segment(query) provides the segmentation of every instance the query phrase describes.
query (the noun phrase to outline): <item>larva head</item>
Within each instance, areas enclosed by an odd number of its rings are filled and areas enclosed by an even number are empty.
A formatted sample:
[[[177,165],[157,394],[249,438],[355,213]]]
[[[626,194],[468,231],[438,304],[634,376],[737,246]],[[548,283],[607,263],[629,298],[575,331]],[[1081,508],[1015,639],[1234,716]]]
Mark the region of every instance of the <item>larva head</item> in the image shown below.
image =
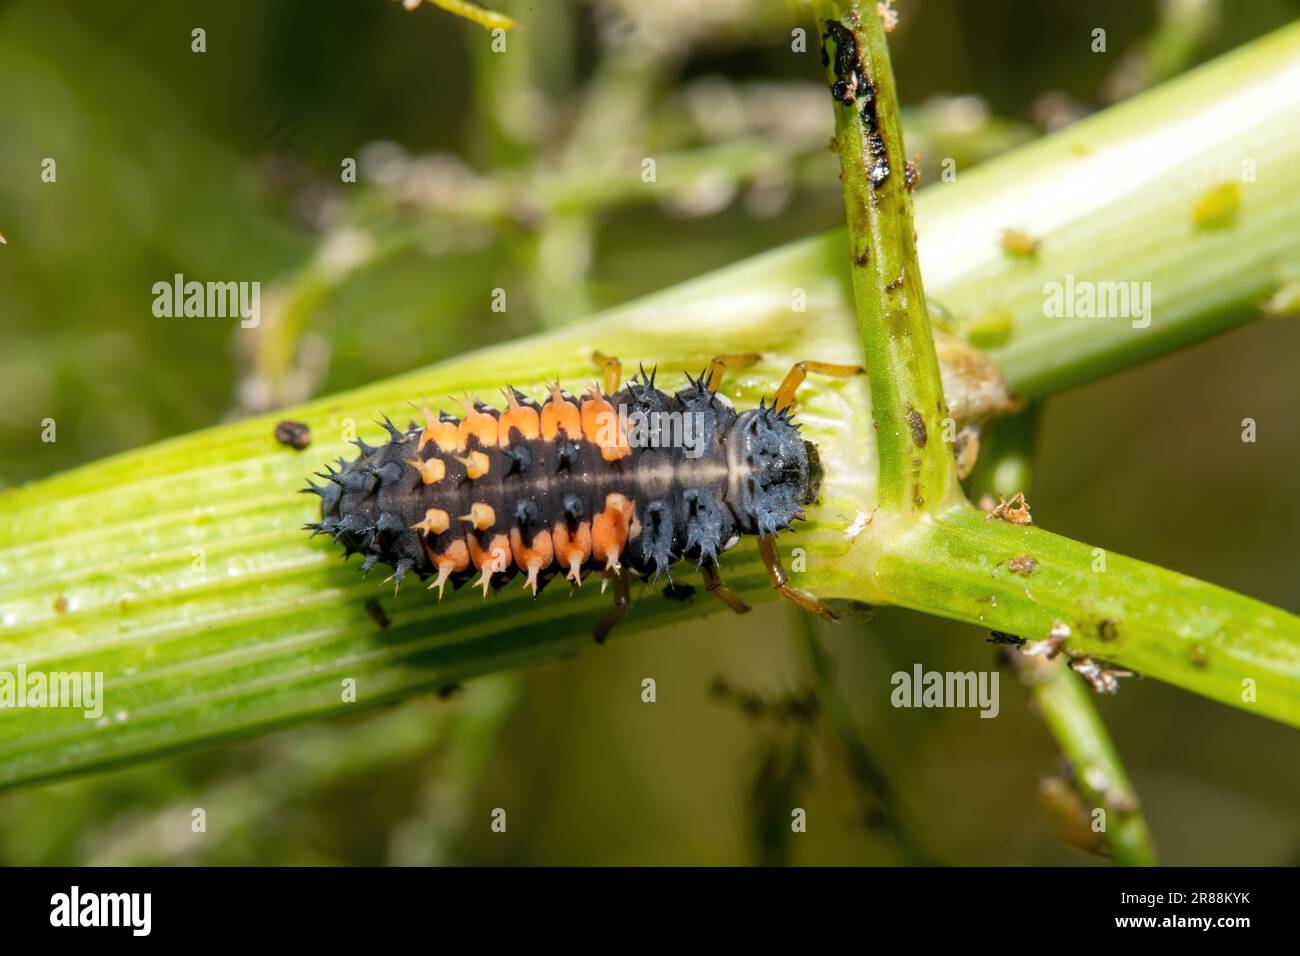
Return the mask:
[[[787,528],[805,504],[815,499],[816,491],[810,470],[809,444],[804,441],[787,413],[765,406],[740,413],[728,432],[726,443],[730,475],[727,500],[743,533],[766,535]]]

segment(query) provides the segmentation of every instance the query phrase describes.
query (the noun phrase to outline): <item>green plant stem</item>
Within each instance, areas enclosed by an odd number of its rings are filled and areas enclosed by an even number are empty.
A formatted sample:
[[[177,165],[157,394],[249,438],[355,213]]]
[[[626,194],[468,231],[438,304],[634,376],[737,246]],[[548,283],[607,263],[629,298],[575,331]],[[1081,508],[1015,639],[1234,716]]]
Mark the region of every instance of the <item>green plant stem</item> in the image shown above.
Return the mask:
[[[1134,788],[1092,699],[1093,695],[1063,661],[1058,660],[1036,669],[1026,678],[1034,702],[1073,770],[1072,784],[1087,798],[1089,808],[1106,810],[1104,841],[1113,862],[1125,866],[1153,866],[1157,862],[1153,843]]]
[[[905,157],[891,66],[881,21],[855,5],[839,19],[840,30],[828,29],[827,39],[852,51],[867,88],[851,103],[837,102],[835,109],[857,317],[866,353],[880,467],[878,507],[874,521],[894,529],[890,549],[925,527],[926,555],[934,554],[927,516],[956,501],[959,513],[969,514],[957,482],[952,453],[943,441],[927,442],[927,434],[938,435],[947,413],[916,253],[909,192],[902,171]],[[1127,779],[1096,711],[1063,661],[1048,662],[1033,692],[1051,728],[1070,758],[1079,757],[1091,778],[1106,780],[1108,812],[1118,817],[1106,835],[1118,863],[1153,862],[1149,836]],[[861,777],[883,796],[888,784],[862,746],[850,749]],[[1025,446],[1010,461],[1025,473],[1032,438],[1033,418],[1025,416],[1005,444]],[[844,85],[845,50],[832,48],[828,57],[832,84]],[[925,583],[941,588],[953,583],[947,567]],[[891,172],[879,179],[882,144]]]
[[[966,483],[967,492],[971,501],[978,502],[987,495],[995,504],[999,495],[1009,499],[1018,492],[1030,494],[1033,471],[1033,454],[1040,415],[1040,406],[1033,405],[1017,413],[988,423],[981,430],[979,455],[976,466]]]
[[[1136,794],[1090,692],[1079,677],[1072,672],[1064,655],[1050,661],[1021,654],[1013,648],[1007,653],[1016,666],[1040,715],[1073,769],[1071,785],[1090,801],[1090,807],[1105,809],[1107,816],[1102,836],[1112,860],[1119,865],[1155,865],[1155,850]],[[983,494],[1011,497],[1017,492],[1031,493],[1033,453],[1039,408],[1035,405],[1017,414],[992,423],[985,433],[977,468],[969,481],[970,496],[977,500]]]
[[[895,539],[884,553],[863,558],[875,583],[895,603],[1033,640],[1045,639],[1059,621],[1071,629],[1063,651],[1112,662],[1237,707],[1294,725],[1300,725],[1300,617],[1201,581],[1028,526],[1013,525],[970,507],[957,507]],[[1037,569],[1028,578],[1007,570],[1008,559],[1027,555],[1037,560]]]
[[[1300,26],[1297,22],[1172,81],[972,170],[953,167],[953,181],[936,183],[918,192],[915,218],[928,299],[945,307],[959,335],[997,328],[988,350],[1018,394],[1028,399],[1056,393],[1259,318],[1261,307],[1300,269],[1300,176],[1300,143],[1291,132],[1300,127]],[[1152,324],[1142,329],[1121,317],[1061,317],[1045,314],[1045,285],[1073,280],[1150,282]],[[774,271],[792,268],[806,277],[827,272],[849,254],[843,231],[788,246],[767,260]],[[1228,228],[1196,228],[1192,210],[1205,192],[1226,181],[1241,182],[1240,206]],[[1004,252],[1000,238],[1006,228],[1022,229],[1039,242],[1035,255],[1020,258]]]
[[[855,3],[843,14],[831,5],[822,42],[834,96],[836,140],[844,192],[855,311],[865,353],[879,464],[878,494],[881,508],[910,513],[937,508],[958,492],[952,455],[940,438],[947,413],[916,250],[910,194],[894,78],[881,25],[872,5],[865,15]]]

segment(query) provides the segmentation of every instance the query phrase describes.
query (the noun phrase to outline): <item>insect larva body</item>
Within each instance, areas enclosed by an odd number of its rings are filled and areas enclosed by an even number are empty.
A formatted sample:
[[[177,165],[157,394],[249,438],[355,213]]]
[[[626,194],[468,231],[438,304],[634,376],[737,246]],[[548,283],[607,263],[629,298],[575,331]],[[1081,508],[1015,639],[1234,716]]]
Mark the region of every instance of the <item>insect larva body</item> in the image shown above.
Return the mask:
[[[773,541],[816,497],[819,478],[815,451],[791,420],[794,383],[784,401],[738,413],[716,388],[730,357],[724,356],[674,394],[655,388],[652,374],[617,388],[617,361],[607,373],[608,396],[595,384],[579,399],[553,385],[544,404],[510,388],[502,411],[467,398],[461,418],[422,409],[426,423],[401,430],[386,420],[390,441],[377,448],[358,440],[359,457],[321,474],[328,482],[307,488],[322,498],[321,521],[308,527],[333,536],[348,552],[365,555],[364,570],[385,563],[398,585],[410,574],[433,579],[430,588],[458,587],[476,575],[485,595],[520,574],[535,594],[557,575],[576,585],[595,571],[614,581],[617,609],[597,631],[600,640],[627,607],[627,573],[657,581],[681,558],[697,563],[709,589],[737,610],[748,610],[717,578],[718,557],[746,534]],[[788,588],[777,562],[772,583],[784,594],[823,614],[812,599]]]

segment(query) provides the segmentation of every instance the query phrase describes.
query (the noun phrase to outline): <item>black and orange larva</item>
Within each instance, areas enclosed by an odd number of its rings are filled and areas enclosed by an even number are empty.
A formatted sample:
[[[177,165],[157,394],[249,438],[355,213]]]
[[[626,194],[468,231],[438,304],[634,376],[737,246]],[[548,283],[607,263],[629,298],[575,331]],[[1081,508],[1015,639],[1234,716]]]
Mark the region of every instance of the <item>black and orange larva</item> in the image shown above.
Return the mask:
[[[391,566],[398,587],[407,574],[435,578],[429,588],[458,587],[477,573],[485,595],[520,572],[535,594],[558,573],[576,585],[595,570],[614,584],[615,607],[595,629],[600,642],[630,606],[629,574],[658,580],[681,558],[696,561],[708,590],[740,613],[749,607],[720,581],[717,559],[744,535],[755,535],[774,587],[784,597],[823,617],[832,617],[823,604],[788,586],[775,546],[776,538],[816,497],[821,475],[816,452],[792,421],[794,397],[807,372],[845,376],[861,373],[861,368],[813,362],[795,364],[770,404],[738,413],[718,389],[726,369],[751,364],[758,355],[722,355],[674,395],[655,388],[653,372],[622,385],[619,361],[596,355],[604,369],[605,389],[593,383],[579,400],[554,384],[544,405],[511,388],[504,389],[506,408],[500,411],[466,397],[462,419],[421,408],[426,423],[401,430],[385,419],[390,441],[378,448],[359,440],[360,457],[317,473],[327,483],[302,489],[322,497],[322,520],[306,526],[316,534],[329,533],[350,554],[363,553],[365,572],[380,563]],[[663,413],[691,419],[696,439],[690,443],[629,441],[628,421],[665,421]]]

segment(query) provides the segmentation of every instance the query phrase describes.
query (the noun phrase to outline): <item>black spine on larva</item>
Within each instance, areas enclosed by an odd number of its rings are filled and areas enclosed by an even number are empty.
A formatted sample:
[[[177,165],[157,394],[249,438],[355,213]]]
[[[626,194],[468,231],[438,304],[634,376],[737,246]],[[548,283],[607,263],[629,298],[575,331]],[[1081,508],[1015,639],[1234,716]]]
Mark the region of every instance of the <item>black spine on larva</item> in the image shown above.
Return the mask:
[[[359,457],[319,473],[326,483],[305,488],[321,496],[322,520],[310,526],[316,534],[331,534],[349,554],[362,553],[366,570],[376,564],[390,565],[398,582],[410,571],[423,578],[436,573],[435,558],[472,536],[483,552],[515,530],[527,548],[538,533],[563,524],[572,531],[604,511],[607,495],[618,493],[632,502],[634,518],[621,561],[636,574],[657,579],[680,559],[711,564],[743,534],[772,534],[786,527],[811,496],[808,451],[788,413],[765,406],[738,414],[726,399],[706,387],[703,375],[672,395],[654,387],[654,377],[643,372],[609,398],[627,425],[631,453],[614,463],[605,461],[598,446],[588,439],[525,438],[513,429],[505,443],[482,445],[472,436],[464,449],[444,453],[432,441],[419,448],[423,428],[413,424],[402,432],[385,419],[390,441],[376,448],[358,440]],[[451,519],[447,530],[425,535],[415,528],[431,508],[441,510]],[[493,508],[492,526],[479,531],[463,520],[477,502]],[[411,460],[441,459],[445,477],[427,485]],[[487,456],[487,474],[471,481],[462,460],[478,451]],[[518,571],[512,560],[508,572],[494,575],[491,583],[499,587]],[[472,566],[450,578],[455,587],[478,573]],[[540,585],[563,569],[551,565],[538,577]],[[537,404],[517,391],[516,400],[535,409]],[[498,412],[480,403],[476,410],[499,418]],[[583,571],[603,568],[593,558]],[[456,423],[460,420],[443,415],[441,421]]]

